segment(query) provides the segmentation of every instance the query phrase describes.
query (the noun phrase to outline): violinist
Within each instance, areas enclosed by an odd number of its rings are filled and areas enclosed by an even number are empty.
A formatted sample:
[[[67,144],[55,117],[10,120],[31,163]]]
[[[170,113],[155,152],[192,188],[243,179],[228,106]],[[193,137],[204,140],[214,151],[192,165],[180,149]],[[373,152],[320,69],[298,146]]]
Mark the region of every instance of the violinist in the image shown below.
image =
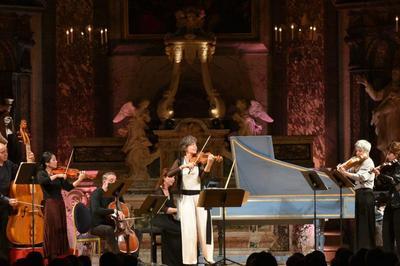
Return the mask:
[[[14,179],[18,168],[18,165],[9,160],[8,159],[8,152],[7,147],[4,143],[0,143],[0,256],[8,259],[9,253],[9,242],[7,238],[6,231],[8,221],[8,217],[11,211],[10,207],[18,205],[18,201],[14,198],[9,198],[10,187],[13,179]],[[34,153],[27,154],[29,160],[34,161]]]
[[[155,193],[153,194],[167,196],[167,200],[164,205],[160,213],[155,216],[152,221],[154,226],[159,227],[162,231],[162,263],[166,265],[173,266],[177,266],[182,265],[182,255],[181,232],[180,222],[175,219],[175,215],[177,214],[177,209],[175,205],[173,195],[171,190],[175,182],[175,177],[166,175],[168,169],[164,169],[162,174],[157,183]]]
[[[383,236],[383,246],[386,251],[395,252],[394,247],[396,243],[397,251],[397,254],[400,255],[400,226],[399,228],[400,220],[400,190],[398,184],[400,184],[400,164],[398,161],[400,158],[400,142],[392,142],[388,148],[388,152],[386,156],[386,165],[380,169],[378,167],[373,169],[373,171],[377,176],[377,180],[384,184],[388,184],[389,196],[384,212],[383,221],[382,238]]]
[[[104,195],[108,190],[109,184],[112,184],[116,182],[117,178],[116,174],[113,172],[108,172],[102,175],[102,186],[98,188],[91,194],[90,201],[90,208],[92,219],[92,225],[91,234],[99,236],[106,240],[107,247],[108,251],[112,252],[116,254],[120,252],[117,239],[114,230],[115,230],[115,226],[114,222],[110,219],[110,215],[118,216],[120,220],[125,218],[124,213],[120,210],[107,207],[116,199],[113,197],[105,197]],[[135,233],[138,238],[140,243],[141,239],[141,235],[139,231],[135,229]],[[123,202],[123,200],[120,196],[120,201]],[[138,256],[138,251],[134,255]]]
[[[40,162],[40,169],[37,174],[38,181],[42,188],[45,202],[44,217],[44,249],[45,257],[51,260],[58,256],[67,254],[69,250],[69,245],[67,235],[66,210],[62,195],[61,190],[69,191],[78,186],[85,177],[85,172],[81,171],[79,174],[78,179],[71,184],[66,179],[68,174],[62,173],[54,173],[57,166],[57,160],[55,155],[50,152],[43,152]]]
[[[183,195],[178,205],[180,214],[182,242],[182,258],[184,264],[197,264],[197,243],[199,242],[205,260],[209,263],[214,263],[213,254],[213,241],[211,219],[210,212],[201,207],[197,207],[200,192],[203,187],[201,182],[207,179],[215,158],[212,154],[208,155],[205,167],[196,164],[194,158],[197,153],[197,139],[189,134],[181,139],[180,144],[180,150],[183,155],[174,162],[167,176],[177,176],[177,190]]]
[[[370,172],[370,169],[374,168],[374,163],[369,156],[371,145],[367,140],[358,140],[355,144],[355,155],[360,159],[358,164],[351,166],[351,168],[347,169],[342,165],[338,165],[338,170],[342,175],[355,181],[355,189],[356,193],[355,200],[355,231],[356,229],[355,238],[355,246],[356,250],[363,248],[371,249],[375,247],[375,211],[373,190],[375,174]]]

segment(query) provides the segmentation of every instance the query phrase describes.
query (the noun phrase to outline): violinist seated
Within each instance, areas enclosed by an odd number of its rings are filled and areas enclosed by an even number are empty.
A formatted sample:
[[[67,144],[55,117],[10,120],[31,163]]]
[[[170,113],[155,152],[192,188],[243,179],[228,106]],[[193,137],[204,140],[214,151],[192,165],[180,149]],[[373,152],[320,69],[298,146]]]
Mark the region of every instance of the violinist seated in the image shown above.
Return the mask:
[[[105,239],[107,246],[107,250],[116,254],[120,252],[120,249],[118,245],[118,241],[115,232],[116,226],[111,216],[120,220],[127,218],[122,211],[113,208],[109,208],[110,203],[111,203],[116,199],[113,197],[107,197],[103,195],[108,191],[109,184],[115,183],[117,179],[116,173],[112,172],[108,172],[102,175],[102,186],[98,188],[91,194],[90,203],[90,209],[92,218],[91,233]],[[138,239],[139,244],[140,243],[142,236],[140,232],[135,229],[134,231]],[[139,250],[132,254],[138,256]],[[122,196],[119,201],[123,202]]]
[[[0,257],[8,258],[9,250],[9,242],[6,235],[6,230],[8,221],[8,217],[10,214],[12,206],[16,206],[18,203],[17,199],[9,197],[10,188],[11,184],[15,177],[16,173],[18,169],[18,165],[8,159],[8,152],[7,147],[4,143],[0,143]],[[31,153],[27,155],[29,160],[34,161],[34,155],[35,154]]]
[[[168,169],[164,169],[162,175],[157,183],[156,188],[154,194],[158,195],[167,196],[167,200],[159,214],[156,215],[153,219],[153,225],[161,229],[162,231],[162,263],[166,265],[183,265],[182,256],[181,229],[180,222],[177,220],[178,210],[174,202],[173,194],[171,190],[175,182],[175,176],[166,176]]]

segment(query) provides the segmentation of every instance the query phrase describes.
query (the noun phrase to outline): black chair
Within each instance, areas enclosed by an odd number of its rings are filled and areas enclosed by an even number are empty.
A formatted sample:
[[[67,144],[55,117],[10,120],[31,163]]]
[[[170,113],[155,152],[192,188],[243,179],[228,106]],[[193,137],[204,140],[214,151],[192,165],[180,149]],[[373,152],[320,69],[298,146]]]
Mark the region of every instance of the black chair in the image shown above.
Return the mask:
[[[144,234],[148,233],[151,237],[150,238],[151,244],[150,248],[151,258],[151,262],[153,263],[157,263],[157,246],[161,246],[161,237],[162,230],[159,228],[154,226],[153,225],[151,229],[150,227],[142,228],[140,230],[142,234]],[[159,240],[160,240],[160,241],[156,241]]]
[[[78,202],[73,208],[72,214],[73,212],[74,232],[74,255],[77,250],[77,242],[84,243],[89,243],[93,244],[97,250],[97,253],[100,257],[101,253],[101,237],[90,234],[89,232],[91,225],[91,214],[89,209],[82,203]]]

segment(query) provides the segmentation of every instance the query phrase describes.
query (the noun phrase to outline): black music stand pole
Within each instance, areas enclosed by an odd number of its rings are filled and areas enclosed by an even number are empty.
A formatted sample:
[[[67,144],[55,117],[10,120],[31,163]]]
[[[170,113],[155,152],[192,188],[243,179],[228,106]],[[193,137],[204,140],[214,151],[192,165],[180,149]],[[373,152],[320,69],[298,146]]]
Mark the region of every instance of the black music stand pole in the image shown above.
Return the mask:
[[[139,209],[135,210],[135,214],[140,215],[148,215],[150,218],[150,238],[152,243],[151,244],[151,257],[152,261],[151,264],[155,263],[156,258],[154,258],[156,254],[153,254],[153,250],[152,246],[156,244],[154,243],[153,242],[153,228],[152,223],[153,225],[153,219],[159,212],[164,205],[167,200],[167,196],[161,195],[148,195],[143,202]]]
[[[354,183],[349,179],[341,174],[338,170],[335,169],[331,171],[325,171],[328,175],[339,188],[340,212],[340,244],[342,247],[343,243],[343,191],[343,187],[348,188],[354,188]]]
[[[15,184],[19,184],[32,185],[31,188],[31,197],[32,203],[31,201],[32,215],[31,223],[32,225],[32,232],[31,239],[32,251],[34,251],[35,239],[35,210],[34,205],[35,207],[34,198],[34,184],[38,184],[37,177],[36,179],[36,174],[37,164],[35,163],[26,162],[22,162],[19,166],[15,179]]]
[[[302,171],[302,173],[307,182],[310,186],[312,188],[314,197],[313,196],[314,210],[313,216],[314,232],[314,250],[317,250],[317,207],[316,202],[317,204],[316,195],[316,191],[320,191],[328,189],[319,176],[316,171]]]
[[[222,263],[222,265],[227,265],[226,261],[236,264],[243,265],[227,258],[226,257],[226,232],[225,207],[241,207],[247,200],[248,194],[245,190],[241,189],[232,188],[226,189],[220,189],[213,188],[209,189],[206,189],[200,192],[199,200],[197,207],[203,207],[206,209],[210,209],[214,207],[222,207],[222,226],[223,248],[223,258],[214,264]]]

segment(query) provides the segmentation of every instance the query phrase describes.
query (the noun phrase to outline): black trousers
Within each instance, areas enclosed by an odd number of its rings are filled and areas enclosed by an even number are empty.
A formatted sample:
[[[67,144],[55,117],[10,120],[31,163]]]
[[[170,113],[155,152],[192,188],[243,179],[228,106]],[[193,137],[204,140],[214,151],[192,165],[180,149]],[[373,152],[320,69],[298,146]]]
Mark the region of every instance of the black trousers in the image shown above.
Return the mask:
[[[362,248],[370,249],[375,247],[375,212],[374,197],[372,189],[363,188],[363,189],[356,189],[355,206],[355,220],[356,224],[355,229],[355,245],[356,251]]]
[[[116,254],[120,252],[119,250],[118,243],[114,231],[114,226],[102,224],[95,227],[91,229],[91,233],[94,235],[100,236],[101,238],[105,239],[106,242],[108,247],[108,251],[110,251]],[[139,248],[140,250],[140,244],[142,239],[142,235],[140,231],[136,229],[135,228],[135,233],[139,241]],[[139,255],[139,249],[138,251],[132,254],[138,257]]]
[[[10,246],[9,241],[7,237],[6,231],[8,222],[8,218],[9,214],[8,209],[0,208],[0,257],[2,257],[8,259],[9,259],[9,250]]]
[[[181,232],[180,223],[172,218],[172,215],[163,214],[159,214],[154,217],[153,221],[153,225],[157,227],[162,229],[162,263],[171,266],[179,266],[183,265],[182,258],[182,247]]]
[[[383,241],[383,246],[385,251],[395,252],[395,251],[394,247],[396,243],[397,250],[396,250],[398,257],[400,254],[400,208],[392,208],[389,204],[385,209],[383,219],[383,227],[382,231]]]

